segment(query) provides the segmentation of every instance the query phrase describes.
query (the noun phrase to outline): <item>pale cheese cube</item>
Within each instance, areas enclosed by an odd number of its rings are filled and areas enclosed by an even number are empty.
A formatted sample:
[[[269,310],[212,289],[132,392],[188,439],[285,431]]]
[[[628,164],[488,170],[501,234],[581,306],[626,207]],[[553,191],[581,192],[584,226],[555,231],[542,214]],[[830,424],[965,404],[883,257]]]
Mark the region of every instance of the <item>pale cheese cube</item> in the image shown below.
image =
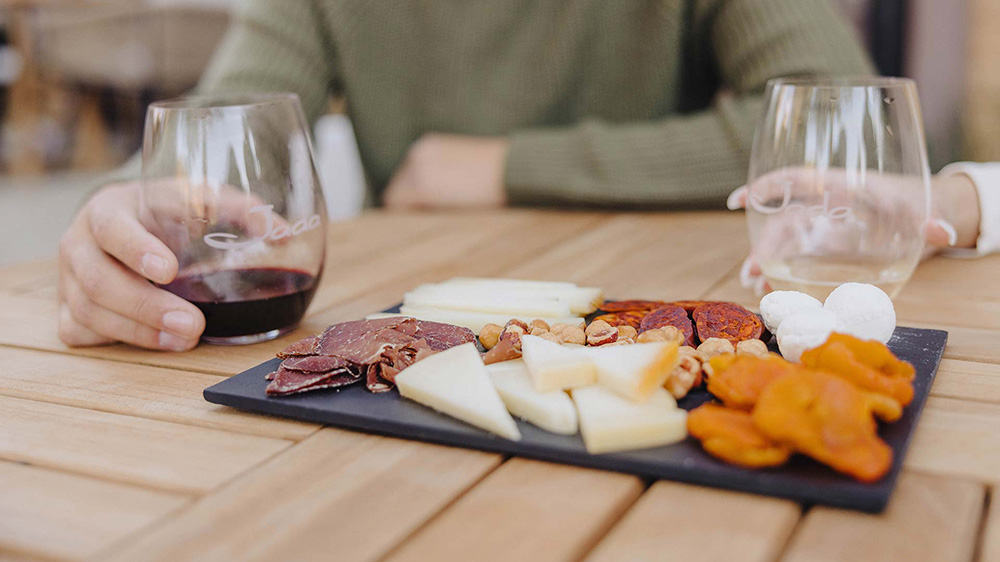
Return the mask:
[[[523,360],[513,360],[492,364],[486,367],[497,391],[510,413],[550,432],[572,436],[578,432],[577,415],[573,402],[564,391],[558,390],[541,393],[536,390]]]
[[[401,395],[438,411],[485,430],[512,440],[520,440],[521,436],[515,422],[508,412],[494,386],[477,349],[473,343],[466,343],[432,355],[406,368],[395,377],[395,383]]]
[[[686,436],[686,412],[676,406],[676,402],[666,390],[659,387],[645,403],[635,403],[600,386],[592,386],[571,390],[571,396],[577,408],[581,433],[587,450],[590,454],[598,454],[663,446],[683,440]]]
[[[597,380],[597,372],[595,364],[583,351],[582,346],[562,345],[534,336],[526,335],[522,338],[522,354],[535,388],[539,393],[574,388],[594,384]]]
[[[644,402],[659,388],[663,385],[678,362],[678,342],[655,342],[625,345],[593,347],[582,349],[596,366],[598,384],[624,397],[637,402]]]

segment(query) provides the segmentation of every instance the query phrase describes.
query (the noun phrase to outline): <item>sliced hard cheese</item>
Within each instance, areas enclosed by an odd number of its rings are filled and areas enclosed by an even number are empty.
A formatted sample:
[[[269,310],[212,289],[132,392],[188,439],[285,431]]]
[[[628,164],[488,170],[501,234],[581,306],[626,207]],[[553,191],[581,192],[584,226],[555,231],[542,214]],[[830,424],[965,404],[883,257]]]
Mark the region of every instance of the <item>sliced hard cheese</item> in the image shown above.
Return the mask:
[[[579,415],[580,429],[587,451],[594,454],[662,446],[682,440],[686,435],[686,412],[676,407],[676,402],[666,390],[658,387],[645,403],[638,404],[599,386],[591,386],[572,390],[571,394]]]
[[[561,345],[535,336],[525,335],[522,339],[522,354],[535,388],[539,393],[574,388],[594,384],[597,379],[597,372],[594,363],[582,352],[583,348],[579,346]]]
[[[522,316],[529,316],[533,318],[546,317],[564,317],[573,316],[570,305],[555,298],[513,294],[509,295],[480,293],[472,294],[467,292],[444,289],[410,291],[404,295],[404,305],[408,307],[433,308],[499,314],[509,314],[513,317]]]
[[[426,308],[403,306],[399,315],[413,317],[418,319],[439,322],[466,327],[478,334],[486,324],[495,324],[503,326],[511,319],[518,319],[528,323],[538,317],[529,317],[506,314],[494,314],[442,309]],[[576,325],[582,320],[578,317],[569,317],[541,318],[550,324],[561,323]],[[385,315],[371,315],[383,317]]]
[[[467,343],[430,356],[406,368],[395,377],[395,382],[402,396],[480,428],[512,440],[521,440],[520,432],[496,391],[474,344]]]
[[[564,391],[559,390],[542,393],[535,390],[526,366],[522,360],[513,360],[491,364],[486,366],[497,391],[510,413],[550,432],[569,435],[576,434],[578,430],[576,410],[572,401]]]
[[[678,354],[678,342],[656,342],[625,345],[585,348],[585,353],[596,365],[598,384],[624,397],[637,402],[645,402],[656,389],[661,388],[677,364]]]
[[[427,284],[416,287],[411,293],[422,295],[435,294],[481,296],[516,299],[526,297],[555,299],[567,303],[574,314],[590,314],[603,302],[603,289],[591,287],[579,287],[571,283],[541,282],[521,280],[500,279],[454,278],[439,284]]]

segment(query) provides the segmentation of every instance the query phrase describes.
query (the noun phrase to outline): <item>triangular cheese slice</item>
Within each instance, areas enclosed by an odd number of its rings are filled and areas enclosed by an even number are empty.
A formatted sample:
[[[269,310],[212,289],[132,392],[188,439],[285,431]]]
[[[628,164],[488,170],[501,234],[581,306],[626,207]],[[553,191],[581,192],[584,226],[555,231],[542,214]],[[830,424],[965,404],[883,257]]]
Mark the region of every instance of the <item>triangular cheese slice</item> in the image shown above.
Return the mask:
[[[655,342],[586,348],[586,354],[596,366],[598,384],[631,400],[638,402],[645,402],[656,389],[662,387],[677,364],[678,358],[678,342]]]
[[[542,393],[535,389],[526,366],[522,360],[512,360],[491,364],[486,367],[497,391],[510,413],[548,431],[560,434],[573,435],[578,432],[577,415],[573,402],[564,391],[558,390]]]
[[[680,441],[686,437],[686,412],[676,406],[676,402],[664,388],[657,388],[646,402],[641,404],[633,402],[600,386],[591,386],[572,390],[572,398],[578,409],[580,429],[586,449],[590,454],[597,454],[661,446]]]
[[[594,363],[584,354],[582,346],[562,345],[535,336],[525,335],[522,339],[522,354],[535,388],[539,393],[574,388],[594,384],[597,379],[597,372]]]
[[[466,343],[429,356],[406,368],[394,378],[401,395],[405,397],[482,429],[512,440],[521,440],[520,432],[494,387],[474,343]]]

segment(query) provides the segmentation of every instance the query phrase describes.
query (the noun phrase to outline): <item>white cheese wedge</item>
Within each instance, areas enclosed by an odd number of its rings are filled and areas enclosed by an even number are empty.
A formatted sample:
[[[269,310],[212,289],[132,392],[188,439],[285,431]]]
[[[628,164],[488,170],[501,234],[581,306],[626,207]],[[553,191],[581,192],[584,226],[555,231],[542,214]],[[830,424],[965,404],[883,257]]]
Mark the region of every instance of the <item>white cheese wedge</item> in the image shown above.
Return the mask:
[[[645,403],[639,404],[629,400],[600,386],[591,386],[572,390],[571,394],[578,411],[580,429],[587,451],[592,454],[597,454],[662,446],[683,440],[686,436],[686,412],[676,406],[676,402],[666,390],[659,387]]]
[[[423,320],[438,322],[466,327],[478,334],[486,324],[490,323],[503,326],[511,319],[519,319],[528,324],[537,317],[528,317],[505,314],[492,314],[442,309],[432,309],[403,306],[400,313],[380,313],[368,315],[365,319],[371,319],[400,316],[408,316]],[[545,317],[540,318],[550,324],[561,323],[576,325],[582,321],[580,317],[571,316],[552,318]]]
[[[656,342],[586,348],[582,350],[596,366],[598,384],[624,397],[637,402],[644,402],[659,388],[663,386],[678,361],[678,342]]]
[[[547,392],[574,388],[594,384],[597,380],[597,371],[594,363],[582,352],[584,348],[580,346],[562,345],[535,336],[525,335],[522,339],[522,353],[524,362],[527,367],[535,389],[539,392]]]
[[[536,390],[523,360],[512,360],[485,366],[498,393],[510,413],[550,432],[572,436],[578,432],[577,415],[573,402],[564,391],[559,390],[541,393]]]
[[[477,349],[473,343],[467,343],[432,355],[406,368],[395,377],[395,383],[403,396],[467,423],[511,440],[521,440],[520,432],[493,385]]]

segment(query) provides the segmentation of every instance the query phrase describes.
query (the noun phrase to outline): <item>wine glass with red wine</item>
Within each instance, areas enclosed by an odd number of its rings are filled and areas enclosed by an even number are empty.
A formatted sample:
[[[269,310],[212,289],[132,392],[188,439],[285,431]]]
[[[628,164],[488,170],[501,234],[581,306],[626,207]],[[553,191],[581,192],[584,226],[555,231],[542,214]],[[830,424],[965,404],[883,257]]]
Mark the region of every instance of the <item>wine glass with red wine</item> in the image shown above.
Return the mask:
[[[201,340],[217,344],[245,344],[274,339],[297,326],[315,292],[324,265],[326,213],[321,188],[314,164],[312,141],[296,94],[258,94],[237,96],[195,97],[152,103],[148,110],[145,124],[140,218],[146,228],[166,243],[179,259],[178,277],[163,288],[195,304],[205,315],[207,325]]]

